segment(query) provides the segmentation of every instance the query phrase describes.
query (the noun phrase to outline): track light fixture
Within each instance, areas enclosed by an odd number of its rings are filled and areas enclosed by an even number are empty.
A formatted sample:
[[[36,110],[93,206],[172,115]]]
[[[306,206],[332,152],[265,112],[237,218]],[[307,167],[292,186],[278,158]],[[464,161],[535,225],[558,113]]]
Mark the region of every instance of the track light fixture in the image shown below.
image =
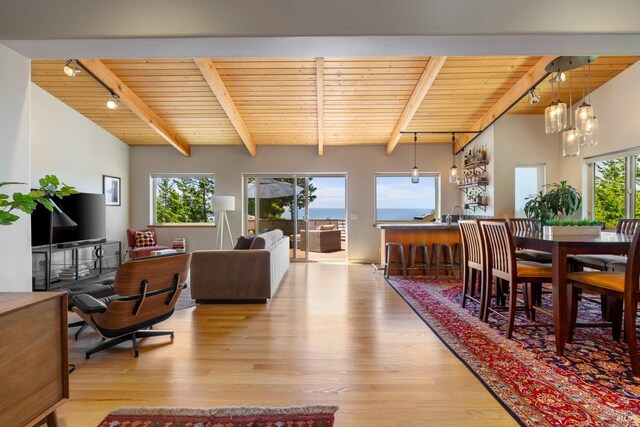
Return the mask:
[[[117,94],[112,93],[111,92],[107,99],[106,106],[109,109],[113,110],[118,108],[118,102],[119,98]]]
[[[63,68],[64,73],[69,77],[75,77],[81,70],[76,60],[74,59],[68,59]]]
[[[540,102],[541,98],[540,97],[536,92],[536,90],[537,89],[533,88],[528,91],[529,101],[530,104],[535,104],[539,102]]]

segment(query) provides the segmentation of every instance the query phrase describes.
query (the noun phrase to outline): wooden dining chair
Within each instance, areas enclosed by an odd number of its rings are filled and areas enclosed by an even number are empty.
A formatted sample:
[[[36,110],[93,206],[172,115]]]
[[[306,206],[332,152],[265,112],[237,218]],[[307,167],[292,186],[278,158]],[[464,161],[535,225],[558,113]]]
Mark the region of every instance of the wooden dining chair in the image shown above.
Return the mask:
[[[466,306],[467,298],[479,304],[479,317],[483,319],[484,296],[483,290],[486,272],[486,259],[479,225],[477,220],[462,220],[458,222],[461,234],[462,247],[463,251],[462,268],[462,278],[463,284],[461,304],[463,308]],[[479,295],[476,296],[476,288]]]
[[[551,283],[552,270],[549,265],[528,261],[517,261],[515,254],[515,248],[511,232],[506,222],[486,221],[480,221],[480,228],[485,240],[487,260],[487,272],[484,292],[486,296],[491,294],[494,282],[502,281],[509,292],[509,303],[507,321],[507,338],[511,338],[515,324],[516,310],[526,310],[530,320],[535,321],[535,310],[532,303],[533,297],[531,284]],[[490,311],[499,316],[504,317],[500,311],[492,308],[490,302],[490,298],[484,298],[483,321],[487,322]],[[524,306],[517,307],[518,284],[524,284],[522,291]]]
[[[507,222],[509,226],[510,230],[513,235],[536,235],[541,234],[542,230],[541,221],[535,218],[509,218]],[[550,263],[552,255],[548,252],[530,249],[516,248],[516,258],[520,260],[531,261],[543,263]]]
[[[615,309],[611,316],[614,340],[619,340],[621,335],[622,317],[624,312],[625,337],[627,341],[633,374],[640,377],[640,361],[637,344],[636,323],[638,301],[640,292],[639,288],[640,270],[640,230],[637,229],[634,234],[628,257],[627,267],[624,273],[620,272],[580,271],[568,274],[567,281],[569,287],[570,303],[570,320],[568,342],[572,341],[576,324],[578,303],[582,290],[600,294],[616,300]]]
[[[615,255],[597,255],[575,255],[571,257],[572,262],[579,268],[588,268],[596,270],[604,271],[608,269],[609,264],[614,263],[624,263],[628,260],[625,256]],[[640,219],[632,219],[623,218],[619,219],[615,229],[615,233],[633,235],[640,224]]]

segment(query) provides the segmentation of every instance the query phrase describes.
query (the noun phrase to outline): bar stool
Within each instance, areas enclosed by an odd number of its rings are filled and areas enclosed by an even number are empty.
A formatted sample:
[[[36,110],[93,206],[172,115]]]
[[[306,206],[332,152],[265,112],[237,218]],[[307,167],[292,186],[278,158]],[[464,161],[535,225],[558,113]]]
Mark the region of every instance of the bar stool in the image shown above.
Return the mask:
[[[435,279],[439,278],[440,271],[444,270],[445,274],[450,271],[451,273],[451,277],[455,278],[455,270],[456,266],[453,249],[450,243],[433,243],[433,250],[431,256],[431,265],[435,270]]]
[[[403,245],[400,243],[387,242],[386,245],[386,251],[385,262],[384,275],[387,279],[389,276],[390,270],[402,270],[402,276],[406,277],[407,273],[406,268],[406,262],[405,262]],[[395,261],[392,260],[395,251]]]
[[[431,278],[430,263],[428,252],[428,245],[425,243],[413,243],[409,245],[409,269],[411,272],[411,277],[413,278],[415,274],[416,269],[420,270],[420,269],[424,270],[426,276]]]
[[[454,268],[455,270],[455,266],[459,266],[457,267],[458,273],[458,277],[462,279],[462,270],[463,266],[462,253],[462,247],[461,243],[455,243],[454,245],[453,254],[453,258]]]

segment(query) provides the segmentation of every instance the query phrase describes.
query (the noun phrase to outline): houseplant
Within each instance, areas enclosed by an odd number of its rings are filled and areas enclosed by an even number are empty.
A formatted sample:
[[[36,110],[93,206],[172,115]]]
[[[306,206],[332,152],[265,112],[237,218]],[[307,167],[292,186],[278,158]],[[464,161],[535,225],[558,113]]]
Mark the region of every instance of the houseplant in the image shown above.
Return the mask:
[[[600,231],[600,227],[597,222],[589,220],[576,220],[568,218],[578,212],[582,204],[582,197],[579,191],[565,181],[546,185],[544,190],[534,195],[529,196],[525,205],[524,210],[527,217],[539,219],[544,227],[545,234],[578,234],[582,235],[589,234],[598,234]]]
[[[53,211],[53,205],[50,199],[54,197],[61,198],[73,194],[77,194],[76,188],[62,184],[55,175],[47,175],[39,180],[39,188],[28,193],[15,192],[11,195],[0,192],[0,225],[7,226],[12,224],[18,220],[19,216],[11,212],[20,211],[30,214],[34,211],[38,203],[42,205],[50,211]],[[15,182],[0,182],[0,188],[12,185],[26,185],[25,183]]]

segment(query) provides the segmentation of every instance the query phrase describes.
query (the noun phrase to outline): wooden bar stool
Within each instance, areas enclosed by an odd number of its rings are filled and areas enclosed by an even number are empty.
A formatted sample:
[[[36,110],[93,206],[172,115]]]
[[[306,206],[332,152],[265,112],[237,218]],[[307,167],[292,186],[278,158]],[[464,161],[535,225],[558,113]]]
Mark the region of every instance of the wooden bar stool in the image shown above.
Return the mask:
[[[431,258],[431,265],[435,270],[435,279],[439,278],[440,271],[444,270],[446,276],[448,272],[451,272],[450,276],[455,278],[455,263],[453,250],[451,244],[447,243],[434,243]]]
[[[423,270],[425,274],[423,274],[431,279],[430,263],[428,251],[428,245],[425,243],[413,243],[409,245],[409,269],[411,272],[411,277],[413,278],[416,270]]]
[[[390,270],[402,270],[402,276],[407,277],[406,263],[405,261],[403,245],[400,243],[387,242],[386,245],[386,249],[385,264],[384,275],[387,279],[389,276]],[[395,261],[393,260],[394,256],[395,252]]]

